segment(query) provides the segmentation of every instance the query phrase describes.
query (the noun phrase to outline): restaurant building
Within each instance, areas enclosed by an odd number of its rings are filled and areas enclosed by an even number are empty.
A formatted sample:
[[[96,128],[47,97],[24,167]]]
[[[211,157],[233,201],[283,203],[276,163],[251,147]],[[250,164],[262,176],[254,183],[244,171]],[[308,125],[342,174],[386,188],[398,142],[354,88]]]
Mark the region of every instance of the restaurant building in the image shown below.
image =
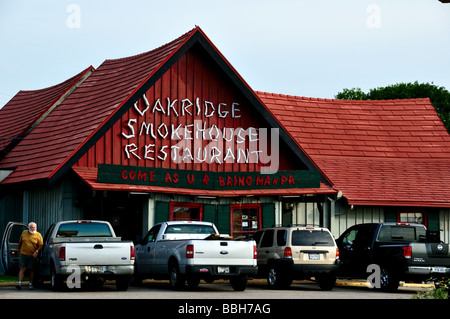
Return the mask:
[[[200,28],[196,27],[180,37],[154,50],[131,57],[107,60],[97,68],[91,66],[61,84],[35,91],[20,91],[0,111],[0,230],[10,221],[36,221],[42,233],[54,221],[73,219],[100,219],[110,221],[119,235],[126,239],[137,240],[155,223],[167,220],[201,220],[215,222],[220,232],[238,236],[249,236],[258,229],[274,225],[309,224],[328,227],[336,237],[349,226],[362,222],[395,221],[424,223],[448,243],[450,217],[450,137],[429,99],[382,101],[349,101],[307,98],[253,91]]]

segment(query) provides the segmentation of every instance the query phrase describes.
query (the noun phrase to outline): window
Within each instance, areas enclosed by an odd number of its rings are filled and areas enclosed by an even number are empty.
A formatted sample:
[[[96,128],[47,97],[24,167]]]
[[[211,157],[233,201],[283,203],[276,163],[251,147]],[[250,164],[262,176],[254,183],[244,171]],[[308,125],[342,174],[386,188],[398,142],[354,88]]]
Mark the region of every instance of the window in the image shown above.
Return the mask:
[[[249,237],[258,230],[260,229],[261,221],[261,204],[242,204],[237,205],[231,205],[232,217],[232,235],[235,237],[244,236],[248,238]]]
[[[357,229],[354,229],[347,232],[347,233],[343,238],[342,242],[344,246],[344,248],[349,249],[352,247],[356,238],[358,231]]]
[[[24,231],[28,229],[26,226],[20,225],[14,225],[11,229],[11,231],[9,239],[9,243],[18,243],[23,232]]]
[[[258,245],[260,240],[262,236],[264,231],[262,230],[260,230],[253,234],[252,238],[254,239],[257,245]]]
[[[170,221],[182,221],[186,220],[197,221],[202,221],[203,215],[203,205],[199,203],[190,203],[172,202],[170,205]]]
[[[147,242],[152,242],[156,241],[156,238],[161,226],[162,225],[157,225],[153,227],[152,227],[145,237],[144,238],[144,244],[149,243]]]
[[[165,234],[204,234],[208,235],[216,233],[213,227],[209,225],[203,225],[189,224],[187,225],[174,225],[168,226],[165,232]]]
[[[333,246],[334,242],[330,234],[326,232],[319,230],[315,230],[311,231],[307,230],[296,230],[292,232],[292,245],[295,246]]]
[[[285,246],[286,244],[287,231],[283,229],[277,231],[277,246]]]
[[[359,250],[367,248],[371,246],[376,228],[376,224],[375,226],[367,225],[369,226],[360,227],[349,230],[344,236],[342,242],[345,249]]]
[[[112,233],[108,224],[104,223],[78,222],[80,223],[65,223],[60,225],[57,233],[56,237],[112,237]]]
[[[270,229],[264,232],[263,239],[262,239],[260,247],[272,247],[273,245],[273,240],[274,230]]]
[[[398,221],[402,223],[414,223],[425,224],[425,213],[420,211],[408,211],[406,212],[399,212],[398,217]]]
[[[378,241],[385,241],[389,242],[398,241],[402,242],[406,241],[411,242],[419,242],[422,238],[426,238],[426,232],[425,228],[420,228],[405,226],[383,226],[380,231],[378,237]]]

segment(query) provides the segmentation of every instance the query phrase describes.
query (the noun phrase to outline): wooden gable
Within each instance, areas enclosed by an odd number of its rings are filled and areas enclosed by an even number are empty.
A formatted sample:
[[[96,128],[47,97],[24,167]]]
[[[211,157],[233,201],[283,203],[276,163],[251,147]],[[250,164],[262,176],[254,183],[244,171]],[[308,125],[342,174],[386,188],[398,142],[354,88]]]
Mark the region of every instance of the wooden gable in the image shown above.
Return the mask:
[[[270,125],[252,104],[230,80],[201,47],[195,45],[184,54],[146,91],[138,99],[131,101],[132,105],[124,115],[81,157],[75,166],[88,167],[97,167],[100,163],[105,164],[172,169],[219,172],[260,171],[262,167],[268,167],[279,150],[277,170],[298,170],[307,168],[286,146],[282,140],[277,138],[280,146],[272,151],[263,145],[272,145]]]

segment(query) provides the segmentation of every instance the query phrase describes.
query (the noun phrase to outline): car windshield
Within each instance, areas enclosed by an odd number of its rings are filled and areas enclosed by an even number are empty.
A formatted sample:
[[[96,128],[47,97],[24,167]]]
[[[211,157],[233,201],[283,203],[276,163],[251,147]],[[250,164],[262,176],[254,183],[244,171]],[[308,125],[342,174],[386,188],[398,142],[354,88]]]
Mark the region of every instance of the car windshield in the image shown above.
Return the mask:
[[[168,226],[165,232],[165,234],[211,234],[216,233],[216,232],[212,226],[208,225],[189,224],[183,225],[184,224],[180,224],[178,225],[172,225]]]
[[[324,246],[334,246],[334,242],[329,232],[321,230],[296,230],[292,232],[292,246],[315,246],[319,245]]]
[[[105,223],[95,223],[88,222],[84,223],[70,223],[60,224],[56,237],[113,237],[110,227]]]

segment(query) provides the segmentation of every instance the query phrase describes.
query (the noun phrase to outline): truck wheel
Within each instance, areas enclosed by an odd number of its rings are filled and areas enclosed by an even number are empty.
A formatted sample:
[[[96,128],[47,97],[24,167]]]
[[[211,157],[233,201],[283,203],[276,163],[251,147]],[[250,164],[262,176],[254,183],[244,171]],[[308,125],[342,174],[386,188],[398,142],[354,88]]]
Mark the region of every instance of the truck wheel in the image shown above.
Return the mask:
[[[122,291],[126,291],[128,288],[129,283],[128,278],[128,276],[120,276],[116,278],[116,286],[117,290]]]
[[[397,291],[399,285],[399,281],[393,272],[389,268],[385,267],[381,267],[380,280],[380,289],[383,291],[389,292],[393,292]]]
[[[245,290],[247,286],[248,280],[247,276],[235,276],[230,279],[230,283],[234,291],[243,291]]]
[[[288,288],[291,284],[292,283],[292,279],[287,276],[289,275],[283,275],[278,267],[274,265],[271,265],[268,272],[267,279],[268,284],[269,288],[274,289],[284,289]]]
[[[63,285],[63,281],[60,276],[56,274],[55,266],[53,264],[51,267],[51,275],[50,273],[51,281],[51,290],[54,291],[58,291],[62,290]]]
[[[170,278],[169,277],[170,285],[171,287],[176,290],[180,290],[180,289],[184,288],[185,282],[185,280],[181,274],[178,266],[176,263],[172,263],[171,265],[169,274]]]
[[[336,281],[336,276],[333,274],[324,274],[317,276],[318,283],[320,288],[323,290],[331,290],[334,288]]]

